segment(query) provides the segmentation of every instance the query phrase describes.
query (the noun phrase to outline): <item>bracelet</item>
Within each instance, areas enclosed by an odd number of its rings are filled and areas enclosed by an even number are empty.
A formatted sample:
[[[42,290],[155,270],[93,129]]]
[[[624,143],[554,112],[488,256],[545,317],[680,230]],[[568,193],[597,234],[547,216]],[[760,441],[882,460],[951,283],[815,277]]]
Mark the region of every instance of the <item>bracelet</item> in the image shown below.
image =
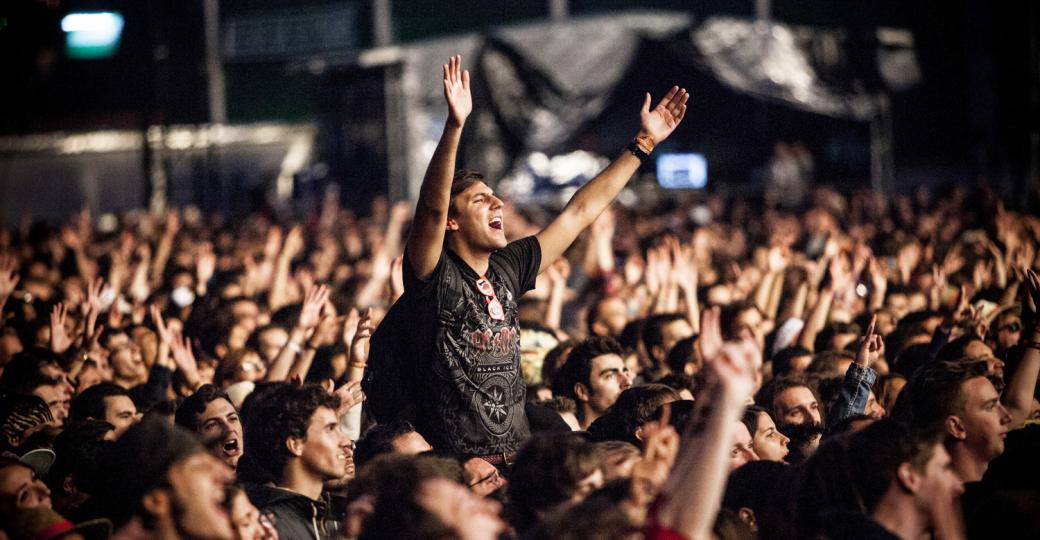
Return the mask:
[[[351,368],[357,368],[364,369],[367,365],[367,363],[363,363],[353,362],[349,364],[350,369]]]
[[[626,148],[629,152],[639,159],[642,164],[645,164],[649,158],[649,153],[644,150],[642,146],[640,146],[636,140],[633,140]]]
[[[653,139],[650,135],[637,135],[634,140],[634,141],[645,153],[649,155],[654,149],[656,145]]]

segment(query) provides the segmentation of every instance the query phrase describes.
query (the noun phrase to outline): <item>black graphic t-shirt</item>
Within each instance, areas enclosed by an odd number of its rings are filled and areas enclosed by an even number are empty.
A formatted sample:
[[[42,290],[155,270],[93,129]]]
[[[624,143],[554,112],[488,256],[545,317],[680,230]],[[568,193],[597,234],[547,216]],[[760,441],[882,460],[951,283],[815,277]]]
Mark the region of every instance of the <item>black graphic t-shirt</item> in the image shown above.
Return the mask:
[[[489,299],[476,287],[480,276],[455,254],[445,248],[435,269],[426,282],[419,281],[409,263],[404,265],[405,287],[412,299],[410,308],[415,314],[414,330],[417,341],[419,386],[421,399],[417,406],[417,429],[438,450],[467,455],[482,455],[515,452],[531,434],[524,411],[525,386],[520,369],[520,354],[517,303],[520,296],[534,287],[541,258],[540,245],[534,236],[513,242],[492,254],[486,275],[504,312],[502,321],[491,318],[488,307]]]

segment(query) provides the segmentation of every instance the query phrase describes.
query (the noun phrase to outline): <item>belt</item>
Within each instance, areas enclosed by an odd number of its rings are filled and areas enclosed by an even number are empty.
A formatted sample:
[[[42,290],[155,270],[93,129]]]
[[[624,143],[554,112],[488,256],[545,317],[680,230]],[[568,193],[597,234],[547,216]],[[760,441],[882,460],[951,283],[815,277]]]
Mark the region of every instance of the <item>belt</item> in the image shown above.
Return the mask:
[[[486,455],[482,455],[472,456],[481,459],[496,467],[503,465],[510,466],[515,462],[516,452],[510,453],[498,453]]]

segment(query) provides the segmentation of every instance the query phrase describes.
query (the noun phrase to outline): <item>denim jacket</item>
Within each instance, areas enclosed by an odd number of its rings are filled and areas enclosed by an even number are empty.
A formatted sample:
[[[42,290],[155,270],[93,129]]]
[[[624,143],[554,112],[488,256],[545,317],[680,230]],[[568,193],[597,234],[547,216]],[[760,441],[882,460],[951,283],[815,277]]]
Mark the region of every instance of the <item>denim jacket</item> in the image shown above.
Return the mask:
[[[876,372],[871,367],[863,367],[853,362],[849,367],[841,384],[838,396],[828,412],[826,423],[826,430],[830,431],[844,419],[855,415],[864,413],[869,395],[877,376]]]

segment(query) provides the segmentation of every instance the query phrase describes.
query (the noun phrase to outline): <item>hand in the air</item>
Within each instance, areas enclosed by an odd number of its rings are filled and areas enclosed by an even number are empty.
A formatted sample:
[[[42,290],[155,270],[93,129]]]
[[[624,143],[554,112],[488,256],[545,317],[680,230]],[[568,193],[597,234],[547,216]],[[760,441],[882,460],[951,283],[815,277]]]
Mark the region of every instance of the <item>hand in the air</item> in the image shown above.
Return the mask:
[[[689,97],[688,92],[675,85],[651,111],[651,95],[647,92],[640,115],[641,125],[640,135],[648,135],[653,138],[654,144],[660,144],[672,133],[682,120],[686,111],[686,103]]]

